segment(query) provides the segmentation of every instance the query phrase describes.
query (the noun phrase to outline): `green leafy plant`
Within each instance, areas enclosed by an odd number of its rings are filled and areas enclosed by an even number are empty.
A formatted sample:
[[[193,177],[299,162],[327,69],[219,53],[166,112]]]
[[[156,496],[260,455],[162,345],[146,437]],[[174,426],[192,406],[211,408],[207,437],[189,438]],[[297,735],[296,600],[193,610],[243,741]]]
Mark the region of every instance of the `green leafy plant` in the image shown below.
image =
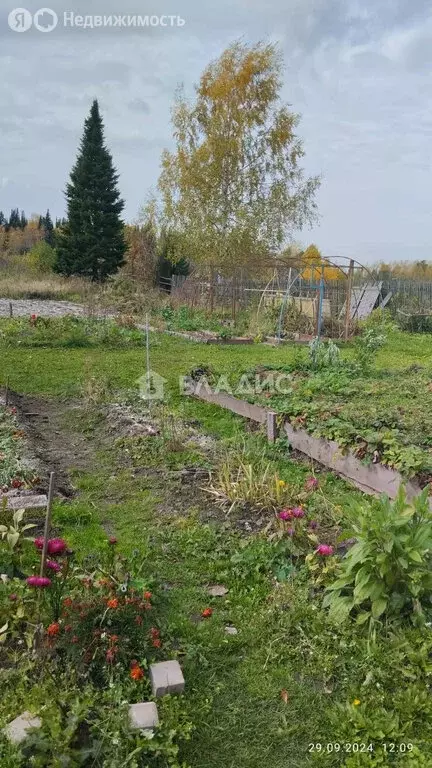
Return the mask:
[[[13,576],[18,572],[21,559],[23,545],[24,541],[34,541],[29,537],[23,536],[26,532],[34,528],[35,524],[23,524],[25,509],[14,511],[10,525],[0,525],[0,535],[1,539],[0,546],[0,572],[9,576]]]
[[[401,488],[394,503],[384,496],[371,507],[360,508],[349,535],[356,537],[356,542],[343,559],[336,581],[328,587],[324,600],[324,606],[329,608],[329,617],[337,623],[353,616],[359,626],[368,622],[371,628],[377,622],[389,621],[399,623],[408,620],[415,624],[423,624],[431,610],[430,593],[432,586],[432,517],[429,506],[427,489],[411,503],[407,502],[405,490]]]
[[[340,362],[340,351],[334,342],[330,340],[326,343],[322,342],[317,336],[309,343],[309,360],[311,368],[315,370],[326,368],[333,368],[339,366]]]

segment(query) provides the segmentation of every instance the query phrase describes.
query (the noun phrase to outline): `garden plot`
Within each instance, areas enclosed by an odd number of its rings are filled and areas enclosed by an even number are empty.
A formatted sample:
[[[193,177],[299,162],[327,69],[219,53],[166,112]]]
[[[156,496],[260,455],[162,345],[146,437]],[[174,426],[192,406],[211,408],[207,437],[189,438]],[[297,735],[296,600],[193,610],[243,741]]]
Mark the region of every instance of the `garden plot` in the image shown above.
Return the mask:
[[[7,509],[38,508],[45,506],[46,502],[46,497],[41,488],[40,467],[39,463],[31,452],[28,442],[28,437],[18,417],[17,408],[11,403],[6,406],[4,397],[0,404],[0,510],[4,504]]]
[[[253,399],[287,418],[294,429],[303,429],[314,437],[328,439],[338,444],[342,450],[351,450],[354,456],[364,463],[375,465],[381,464],[400,473],[407,480],[416,478],[421,488],[432,481],[432,371],[415,367],[407,370],[397,371],[375,371],[368,374],[355,373],[349,370],[307,372],[290,370],[286,395],[264,392]],[[260,371],[264,381],[267,373]]]
[[[43,317],[61,317],[67,315],[72,315],[78,317],[83,317],[86,313],[85,307],[79,304],[65,301],[41,300],[30,300],[0,299],[0,317],[29,317],[33,315]]]

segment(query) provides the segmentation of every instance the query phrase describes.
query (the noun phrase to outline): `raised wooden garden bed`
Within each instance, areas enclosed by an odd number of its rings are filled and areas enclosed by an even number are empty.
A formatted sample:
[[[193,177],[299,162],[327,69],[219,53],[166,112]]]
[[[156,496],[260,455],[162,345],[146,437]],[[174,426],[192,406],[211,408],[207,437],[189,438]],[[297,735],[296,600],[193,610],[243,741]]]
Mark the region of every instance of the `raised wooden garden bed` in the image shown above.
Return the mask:
[[[311,436],[308,432],[302,429],[294,429],[289,420],[285,420],[280,428],[284,430],[292,447],[296,450],[334,471],[354,484],[364,492],[375,495],[385,493],[391,498],[395,498],[401,485],[405,486],[408,498],[412,498],[418,495],[421,491],[420,485],[415,479],[409,480],[404,479],[400,473],[379,463],[367,465],[362,463],[351,451],[342,452],[341,448],[336,442]],[[268,436],[271,441],[275,440],[277,415],[272,411],[261,406],[254,405],[226,393],[218,393],[212,390],[204,383],[198,383],[193,394],[196,397],[229,410],[243,417],[262,424],[267,424],[267,430]],[[432,510],[432,497],[429,503]]]

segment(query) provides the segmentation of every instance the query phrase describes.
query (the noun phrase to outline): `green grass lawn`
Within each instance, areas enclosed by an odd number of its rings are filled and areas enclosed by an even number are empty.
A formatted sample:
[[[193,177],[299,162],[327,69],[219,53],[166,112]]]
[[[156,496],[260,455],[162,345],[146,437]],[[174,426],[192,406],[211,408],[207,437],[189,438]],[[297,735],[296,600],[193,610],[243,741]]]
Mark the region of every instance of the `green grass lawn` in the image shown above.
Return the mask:
[[[258,364],[288,364],[299,353],[296,345],[211,346],[201,345],[160,334],[152,334],[151,367],[168,380],[166,410],[185,420],[197,421],[199,430],[218,437],[209,456],[198,449],[172,453],[162,437],[118,442],[105,432],[103,410],[95,404],[77,413],[66,401],[80,396],[90,378],[104,381],[108,400],[137,389],[137,380],[145,371],[145,350],[0,348],[0,383],[15,391],[63,399],[65,440],[73,439],[74,433],[83,433],[96,452],[92,466],[73,474],[80,493],[74,501],[55,504],[54,523],[74,548],[92,552],[102,546],[108,533],[115,533],[125,555],[137,549],[146,559],[145,574],[164,595],[161,605],[163,634],[172,653],[179,653],[187,681],[185,707],[196,729],[182,749],[180,758],[193,768],[307,768],[311,766],[432,766],[431,727],[424,680],[431,674],[429,657],[432,643],[424,634],[413,630],[391,633],[371,644],[366,635],[351,625],[333,626],[327,622],[319,590],[314,588],[305,569],[278,576],[286,567],[286,549],[266,535],[248,533],[236,518],[215,513],[198,486],[186,492],[177,471],[185,466],[217,466],[221,454],[238,452],[244,439],[251,458],[264,454],[279,478],[300,489],[311,470],[306,462],[291,461],[282,449],[267,446],[260,434],[247,435],[243,421],[230,413],[178,394],[177,378],[199,365],[208,365],[219,373],[237,375]],[[319,491],[308,500],[308,514],[318,519],[325,532],[327,525],[342,526],[355,512],[356,504],[370,504],[370,500],[330,473],[321,473]],[[415,362],[428,365],[431,337],[395,334],[379,356],[380,367],[402,368]],[[24,690],[3,693],[0,715],[6,722],[11,703],[25,706]],[[229,590],[225,598],[209,598],[205,587],[212,583],[224,584]],[[418,750],[411,757],[399,750],[400,743],[410,743]],[[199,618],[204,608],[213,607],[213,616],[203,621]],[[239,633],[230,637],[223,628],[233,624]],[[383,743],[398,745],[384,754]],[[366,746],[354,754],[352,743]]]

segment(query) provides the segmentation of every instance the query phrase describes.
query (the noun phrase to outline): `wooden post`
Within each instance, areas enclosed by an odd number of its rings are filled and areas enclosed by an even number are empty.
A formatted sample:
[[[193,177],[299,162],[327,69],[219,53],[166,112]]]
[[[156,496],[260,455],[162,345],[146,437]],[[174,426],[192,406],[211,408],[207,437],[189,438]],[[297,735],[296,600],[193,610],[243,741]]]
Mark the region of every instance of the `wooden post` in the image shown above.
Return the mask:
[[[345,328],[345,341],[348,341],[350,334],[351,308],[351,303],[353,283],[354,269],[354,261],[350,260],[348,275],[347,288],[346,305]]]
[[[51,471],[50,478],[45,522],[44,533],[44,540],[41,558],[40,576],[42,577],[44,574],[46,560],[47,556],[48,540],[49,535],[51,526],[52,506],[53,497],[54,489],[54,485],[55,473]]]
[[[11,319],[13,316],[13,306],[11,301],[9,301],[9,315]]]

